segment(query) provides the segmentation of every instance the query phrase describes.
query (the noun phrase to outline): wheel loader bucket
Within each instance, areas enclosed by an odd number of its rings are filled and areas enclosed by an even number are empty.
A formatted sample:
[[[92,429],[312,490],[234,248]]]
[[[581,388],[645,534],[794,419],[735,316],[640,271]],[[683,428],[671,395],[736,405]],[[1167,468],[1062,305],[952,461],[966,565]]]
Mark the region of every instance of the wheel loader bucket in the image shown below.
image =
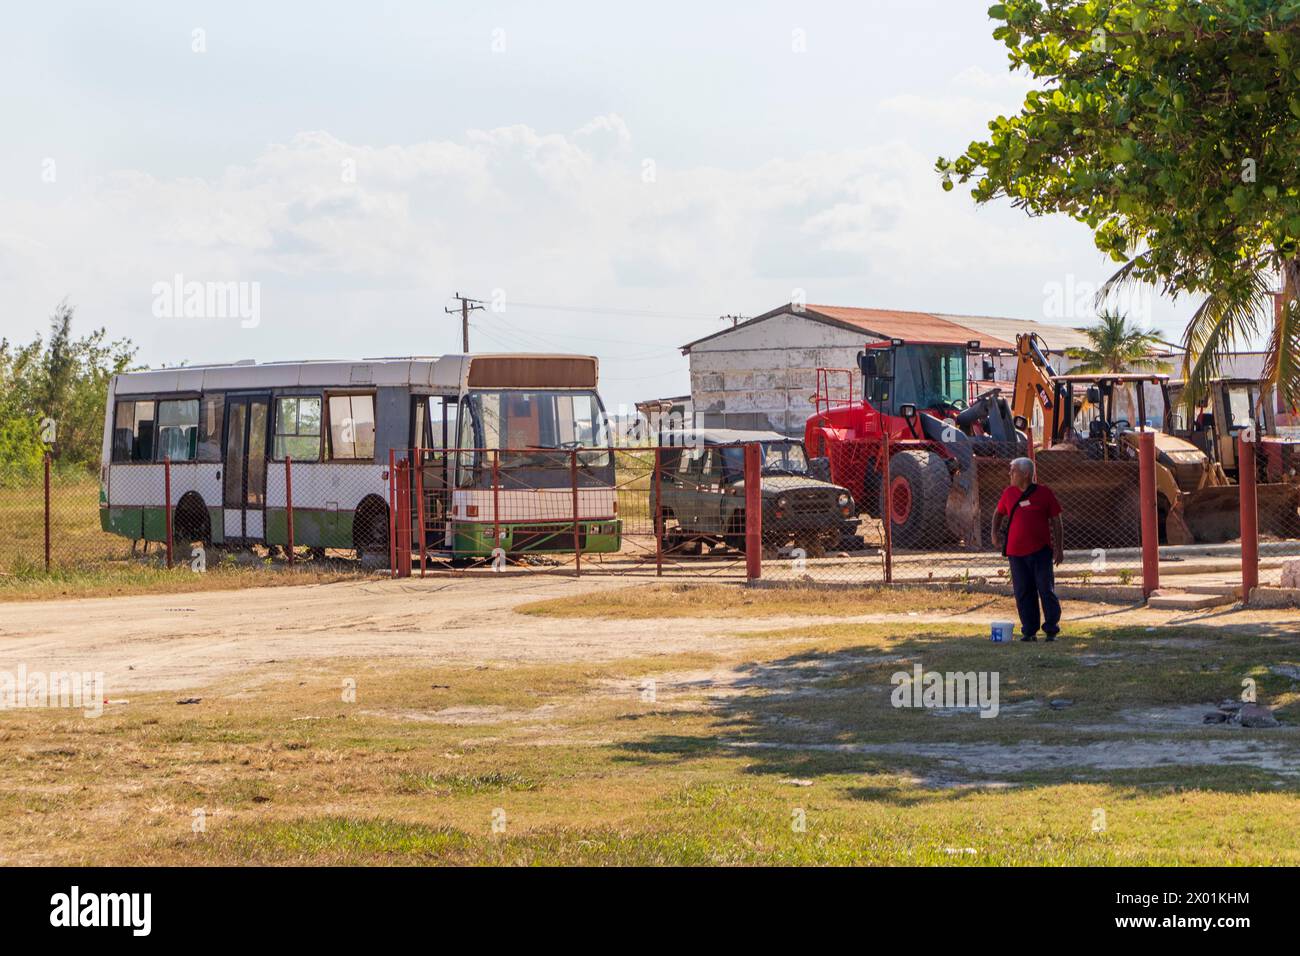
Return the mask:
[[[1238,486],[1231,485],[1204,489],[1181,494],[1177,509],[1190,541],[1177,541],[1172,524],[1166,520],[1169,543],[1220,543],[1240,539],[1240,490]],[[1283,538],[1300,538],[1300,484],[1264,483],[1256,486],[1258,528],[1261,535]]]
[[[1139,472],[1136,461],[1093,461],[1074,449],[1046,449],[1037,452],[1037,483],[1048,486],[1061,504],[1064,533],[1064,548],[1072,550],[1135,547],[1140,544]],[[976,458],[981,519],[985,539],[988,543],[988,530],[1000,496],[1009,483],[1009,458]]]

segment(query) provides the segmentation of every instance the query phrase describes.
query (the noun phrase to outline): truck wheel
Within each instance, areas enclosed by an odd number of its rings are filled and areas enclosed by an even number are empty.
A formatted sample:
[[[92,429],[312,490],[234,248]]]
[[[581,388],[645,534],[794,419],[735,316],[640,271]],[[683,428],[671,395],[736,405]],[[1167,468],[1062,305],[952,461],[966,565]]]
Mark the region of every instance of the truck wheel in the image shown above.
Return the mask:
[[[891,525],[893,546],[905,548],[936,548],[946,540],[945,517],[950,479],[948,470],[940,456],[934,452],[921,450],[905,450],[890,457],[890,484],[882,494],[882,515],[887,515]]]

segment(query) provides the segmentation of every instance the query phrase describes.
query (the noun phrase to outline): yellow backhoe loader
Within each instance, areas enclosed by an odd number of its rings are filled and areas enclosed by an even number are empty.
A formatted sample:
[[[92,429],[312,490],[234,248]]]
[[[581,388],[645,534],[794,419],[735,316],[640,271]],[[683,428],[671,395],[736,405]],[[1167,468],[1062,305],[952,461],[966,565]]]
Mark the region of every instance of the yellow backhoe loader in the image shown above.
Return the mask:
[[[1052,487],[1065,504],[1069,499],[1079,502],[1071,519],[1107,523],[1116,512],[1107,502],[1120,502],[1119,514],[1127,526],[1122,537],[1138,542],[1136,511],[1138,476],[1137,467],[1139,434],[1145,430],[1154,432],[1156,457],[1156,486],[1162,542],[1173,545],[1230,541],[1240,536],[1238,492],[1220,464],[1191,442],[1172,433],[1169,376],[1153,373],[1055,374],[1039,337],[1033,333],[1018,335],[1016,382],[1011,406],[1014,416],[1031,421],[1036,406],[1042,410],[1041,434],[1035,435],[1040,480]],[[1257,485],[1260,531],[1284,537],[1300,536],[1300,486],[1266,481]]]

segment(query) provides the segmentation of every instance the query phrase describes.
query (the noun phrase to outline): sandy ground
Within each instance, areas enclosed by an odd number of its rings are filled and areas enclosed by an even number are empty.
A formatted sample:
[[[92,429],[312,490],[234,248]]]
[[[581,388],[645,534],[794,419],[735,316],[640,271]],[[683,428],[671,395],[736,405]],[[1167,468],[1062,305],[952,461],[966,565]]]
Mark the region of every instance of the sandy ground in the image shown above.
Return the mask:
[[[103,672],[110,697],[139,691],[198,689],[237,674],[272,677],[283,663],[331,658],[412,659],[436,663],[602,661],[649,655],[698,651],[726,652],[746,644],[745,633],[811,624],[909,620],[922,622],[962,620],[983,637],[989,620],[1007,617],[1005,609],[959,615],[907,613],[825,618],[780,617],[709,619],[703,607],[701,618],[672,620],[568,619],[517,615],[512,609],[520,603],[616,588],[644,586],[647,580],[590,575],[579,578],[531,574],[476,575],[166,595],[0,604],[0,670]],[[1201,624],[1224,627],[1299,628],[1294,611],[1248,611],[1225,609],[1179,613],[1067,601],[1066,622],[1086,619],[1114,624]]]

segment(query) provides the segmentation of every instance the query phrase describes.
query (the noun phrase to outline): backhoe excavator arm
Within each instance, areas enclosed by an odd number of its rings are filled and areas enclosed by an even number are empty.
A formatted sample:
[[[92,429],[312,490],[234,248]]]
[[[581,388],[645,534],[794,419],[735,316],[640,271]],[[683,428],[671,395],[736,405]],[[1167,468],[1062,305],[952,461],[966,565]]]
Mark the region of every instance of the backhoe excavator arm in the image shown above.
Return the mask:
[[[1057,374],[1047,358],[1040,339],[1035,333],[1017,334],[1017,361],[1013,397],[1011,405],[1013,415],[1028,421],[1032,419],[1035,400],[1042,405],[1046,422],[1053,400],[1053,380]]]

